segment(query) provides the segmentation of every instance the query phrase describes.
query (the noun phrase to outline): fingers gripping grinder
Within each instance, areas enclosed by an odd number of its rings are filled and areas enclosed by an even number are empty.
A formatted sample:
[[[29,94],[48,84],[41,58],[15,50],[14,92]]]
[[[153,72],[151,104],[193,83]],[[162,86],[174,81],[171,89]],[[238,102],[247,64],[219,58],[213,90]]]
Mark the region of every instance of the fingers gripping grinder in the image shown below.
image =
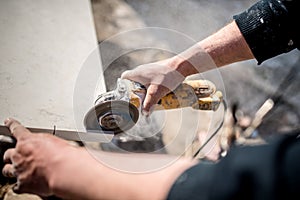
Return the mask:
[[[87,130],[94,131],[100,130],[103,131],[111,131],[115,134],[117,134],[128,130],[134,126],[138,120],[141,112],[142,103],[146,94],[146,89],[142,84],[125,79],[118,79],[116,89],[99,95],[95,102],[95,106],[90,109],[85,116],[84,121],[84,125]],[[222,100],[222,93],[218,91],[213,83],[207,80],[187,80],[180,84],[176,89],[160,99],[160,100],[153,110],[172,109],[190,107],[200,110],[217,110]]]

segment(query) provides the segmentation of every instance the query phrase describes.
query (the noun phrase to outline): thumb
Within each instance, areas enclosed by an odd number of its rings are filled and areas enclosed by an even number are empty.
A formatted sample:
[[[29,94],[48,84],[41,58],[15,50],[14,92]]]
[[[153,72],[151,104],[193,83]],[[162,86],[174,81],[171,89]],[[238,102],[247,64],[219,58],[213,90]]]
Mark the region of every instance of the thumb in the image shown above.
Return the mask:
[[[149,85],[150,81],[151,83],[151,79],[150,75],[149,77],[143,76],[147,73],[141,73],[141,71],[139,70],[128,70],[124,71],[121,75],[121,79],[127,79],[132,81],[137,82],[144,85],[145,86]]]
[[[18,121],[12,118],[7,118],[4,122],[4,123],[10,130],[13,136],[18,140],[25,137],[26,136],[30,135],[31,132],[26,128]]]
[[[135,70],[128,70],[124,71],[121,75],[121,79],[125,79],[132,80],[138,82],[139,82],[141,78],[139,73]]]
[[[124,71],[121,75],[121,79],[130,79],[130,78],[132,75],[132,70],[128,70]]]

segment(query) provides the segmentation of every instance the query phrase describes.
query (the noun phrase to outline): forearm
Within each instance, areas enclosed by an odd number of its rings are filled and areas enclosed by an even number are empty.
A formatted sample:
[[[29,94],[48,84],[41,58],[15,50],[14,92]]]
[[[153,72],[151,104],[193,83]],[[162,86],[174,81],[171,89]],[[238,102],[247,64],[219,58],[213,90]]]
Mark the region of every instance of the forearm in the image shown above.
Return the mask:
[[[122,199],[149,199],[149,195],[153,199],[165,199],[172,185],[178,176],[190,167],[196,164],[196,162],[191,160],[185,160],[181,159],[170,165],[175,158],[164,155],[139,155],[141,154],[131,155],[102,152],[93,152],[93,155],[84,149],[80,149],[79,151],[69,152],[67,160],[57,169],[57,173],[52,176],[51,187],[55,195],[69,199]],[[140,169],[138,174],[131,171],[131,173],[121,172],[129,167],[125,165],[137,163],[152,163],[154,167],[165,163],[164,168],[147,173],[148,169],[142,174]],[[114,169],[112,162],[117,162],[123,165],[119,167],[121,171]],[[109,163],[113,166],[111,168]]]
[[[200,42],[199,41],[199,46],[204,49],[204,51],[210,55],[217,67],[219,67],[230,64],[235,62],[242,61],[255,58],[254,57],[242,34],[234,21],[229,24],[214,34]]]
[[[226,65],[236,62],[251,59],[255,58],[254,57],[244,38],[239,29],[234,21],[229,24],[215,33],[201,41],[196,44],[180,54],[172,58],[172,66],[176,68],[176,70],[183,74],[185,76],[205,72],[205,71]]]
[[[59,163],[55,166],[55,169],[50,177],[49,183],[54,195],[66,199],[78,200],[83,199],[89,199],[93,200],[100,199],[120,199],[126,196],[126,190],[124,191],[125,187],[119,187],[120,183],[125,179],[126,175],[119,173],[116,171],[107,167],[102,163],[97,161],[89,151],[83,148],[78,148],[76,149],[71,149],[67,151],[61,153],[65,155],[63,161],[60,159]]]

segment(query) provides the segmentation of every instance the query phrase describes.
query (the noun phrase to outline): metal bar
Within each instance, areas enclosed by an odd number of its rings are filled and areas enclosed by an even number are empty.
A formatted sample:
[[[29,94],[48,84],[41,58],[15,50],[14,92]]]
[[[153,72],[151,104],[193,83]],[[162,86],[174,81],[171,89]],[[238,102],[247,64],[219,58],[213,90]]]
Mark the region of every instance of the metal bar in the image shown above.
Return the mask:
[[[74,131],[66,130],[55,130],[55,134],[54,135],[63,139],[68,140],[75,141],[92,142],[110,143],[114,136],[113,132],[107,131],[102,131],[98,130],[85,132]],[[29,127],[25,127],[28,129],[33,133],[43,133],[52,134],[54,133],[54,129],[37,128]],[[8,127],[1,125],[0,126],[0,135],[12,136],[12,135]]]

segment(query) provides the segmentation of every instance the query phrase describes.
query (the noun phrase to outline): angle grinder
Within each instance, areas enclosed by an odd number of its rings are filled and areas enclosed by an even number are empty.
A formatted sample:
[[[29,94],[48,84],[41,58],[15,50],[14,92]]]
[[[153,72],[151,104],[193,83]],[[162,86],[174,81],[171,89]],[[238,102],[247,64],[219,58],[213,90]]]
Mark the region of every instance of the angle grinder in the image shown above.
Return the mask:
[[[114,90],[101,94],[96,98],[94,106],[87,112],[84,118],[84,125],[87,131],[95,131],[99,130],[104,131],[111,131],[115,134],[127,131],[134,126],[137,122],[141,113],[142,104],[146,94],[147,90],[142,84],[130,80],[118,78],[117,85]],[[217,90],[215,86],[211,81],[205,80],[187,80],[182,83],[173,91],[161,98],[157,105],[154,106],[154,110],[173,109],[188,107],[200,110],[209,110],[216,111],[223,99],[222,92]]]

